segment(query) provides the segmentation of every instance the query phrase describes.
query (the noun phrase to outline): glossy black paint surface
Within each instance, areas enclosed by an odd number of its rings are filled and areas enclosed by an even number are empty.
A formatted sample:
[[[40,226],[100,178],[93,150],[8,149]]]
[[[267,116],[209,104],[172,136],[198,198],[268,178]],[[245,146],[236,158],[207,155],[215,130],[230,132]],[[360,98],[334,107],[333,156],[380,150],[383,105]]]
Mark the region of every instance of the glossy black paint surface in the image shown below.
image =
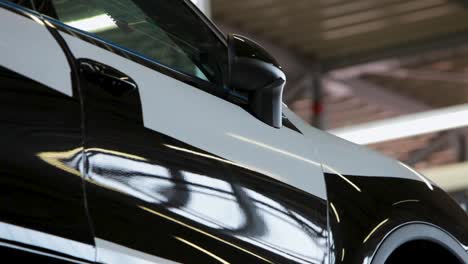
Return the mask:
[[[244,168],[169,137],[143,127],[140,98],[137,90],[126,93],[113,93],[112,86],[104,87],[83,75],[81,80],[85,101],[85,126],[81,127],[79,100],[75,97],[69,97],[3,69],[0,73],[0,128],[2,132],[0,143],[4,148],[0,158],[0,187],[0,227],[11,225],[41,232],[55,238],[77,241],[90,246],[94,244],[85,214],[79,167],[83,161],[87,175],[86,190],[96,238],[152,255],[186,263],[207,263],[224,261],[254,263],[329,263],[361,263],[372,255],[379,241],[397,225],[410,221],[431,222],[447,230],[468,246],[466,216],[440,189],[430,190],[423,182],[397,179],[352,176],[348,177],[363,191],[358,193],[335,175],[327,175],[329,206],[333,204],[339,216],[339,221],[330,209],[331,236],[327,230],[326,201]],[[8,240],[1,237],[0,242],[24,249],[18,250],[0,246],[0,255],[9,255],[20,261],[40,263],[72,263],[80,260],[63,253]],[[332,256],[328,255],[328,241],[331,241]],[[83,139],[86,155],[84,159],[81,150]],[[65,258],[48,258],[48,253]],[[171,114],[161,110],[161,115]]]
[[[96,86],[104,89],[108,88],[107,92],[115,96],[121,96],[132,93],[138,88],[136,82],[132,78],[121,72],[113,68],[100,63],[93,60],[87,59],[81,59],[77,61],[80,74],[85,78],[86,78],[88,82],[92,83]]]
[[[7,244],[15,244],[15,240],[26,244],[26,248],[32,245],[44,246],[43,251],[51,245],[52,241],[46,241],[34,235],[37,231],[47,234],[50,239],[70,240],[93,246],[93,239],[89,229],[84,206],[83,184],[75,155],[79,154],[82,148],[80,103],[76,97],[69,97],[7,69],[0,66],[0,129],[1,133],[0,142],[2,149],[0,156],[0,224],[2,232],[18,230],[19,228],[31,236],[26,240],[22,238],[18,240],[6,233],[0,234],[0,239]],[[63,163],[57,162],[56,152],[65,152]],[[63,253],[59,251],[53,254]]]
[[[206,263],[217,262],[207,251],[228,262],[235,263],[243,262],[250,263],[323,263],[327,258],[327,236],[326,201],[259,174],[242,168],[220,158],[169,137],[143,127],[138,91],[121,96],[114,95],[83,78],[82,83],[85,97],[87,174],[89,178],[86,185],[88,201],[96,237],[135,250],[167,259],[184,263]],[[169,114],[161,110],[161,115]]]
[[[36,263],[59,264],[64,264],[77,263],[71,260],[56,258],[52,258],[49,256],[43,254],[39,251],[32,251],[28,248],[21,248],[23,249],[8,247],[0,247],[0,256],[2,256],[2,261],[10,261],[1,263]]]
[[[327,174],[326,179],[329,207],[329,221],[331,229],[331,238],[332,263],[370,263],[365,261],[370,260],[378,245],[393,229],[403,224],[413,222],[429,223],[439,227],[453,235],[466,247],[468,246],[468,226],[467,217],[463,210],[444,192],[436,186],[432,186],[432,190],[423,182],[414,180],[395,178],[345,176],[361,189],[361,193],[351,186],[338,176],[333,174]]]

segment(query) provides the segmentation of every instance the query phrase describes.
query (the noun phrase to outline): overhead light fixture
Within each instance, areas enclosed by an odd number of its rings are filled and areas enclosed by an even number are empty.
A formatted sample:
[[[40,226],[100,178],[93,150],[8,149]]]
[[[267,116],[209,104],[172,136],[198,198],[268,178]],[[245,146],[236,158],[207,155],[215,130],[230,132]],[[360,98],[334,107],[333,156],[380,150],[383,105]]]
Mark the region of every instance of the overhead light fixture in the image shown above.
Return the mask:
[[[349,141],[359,144],[366,145],[408,137],[415,136],[458,128],[468,126],[468,104],[464,104],[456,106],[403,116],[364,124],[355,126],[342,128],[329,131],[330,133]]]
[[[96,33],[104,31],[115,28],[117,28],[116,22],[108,15],[106,14],[103,14],[91,17],[73,21],[65,22],[64,23],[72,27],[88,32]]]

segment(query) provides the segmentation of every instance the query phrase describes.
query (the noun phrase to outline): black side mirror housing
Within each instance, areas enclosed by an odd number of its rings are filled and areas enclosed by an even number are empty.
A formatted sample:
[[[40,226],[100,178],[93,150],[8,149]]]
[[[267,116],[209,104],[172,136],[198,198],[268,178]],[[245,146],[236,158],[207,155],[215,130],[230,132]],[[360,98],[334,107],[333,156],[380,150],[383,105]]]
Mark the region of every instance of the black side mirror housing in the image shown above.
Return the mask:
[[[229,69],[228,84],[231,89],[249,94],[249,111],[260,120],[273,127],[278,128],[282,128],[282,99],[283,89],[286,82],[286,76],[277,61],[263,48],[258,44],[253,41],[239,35],[232,34],[228,35]]]

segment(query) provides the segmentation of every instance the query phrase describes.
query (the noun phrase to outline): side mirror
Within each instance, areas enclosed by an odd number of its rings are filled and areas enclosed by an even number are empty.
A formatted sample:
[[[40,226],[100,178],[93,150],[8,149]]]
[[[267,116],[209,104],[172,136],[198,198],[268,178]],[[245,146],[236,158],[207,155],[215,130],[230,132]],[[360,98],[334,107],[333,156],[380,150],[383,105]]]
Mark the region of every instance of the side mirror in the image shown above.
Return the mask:
[[[284,86],[286,82],[286,77],[283,71],[277,62],[266,50],[256,43],[244,37],[238,35],[230,34],[228,37],[228,48],[229,70],[228,83],[229,87],[237,91],[248,93],[249,97],[249,109],[253,115],[270,126],[277,128],[282,128],[282,95]]]

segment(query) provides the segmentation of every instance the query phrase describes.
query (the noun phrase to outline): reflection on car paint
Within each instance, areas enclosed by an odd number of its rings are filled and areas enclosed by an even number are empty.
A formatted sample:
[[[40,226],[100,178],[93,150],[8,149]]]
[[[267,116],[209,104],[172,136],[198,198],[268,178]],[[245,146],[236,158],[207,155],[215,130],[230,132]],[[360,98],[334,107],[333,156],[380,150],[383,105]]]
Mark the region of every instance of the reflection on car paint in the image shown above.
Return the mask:
[[[171,169],[149,162],[147,158],[137,155],[101,148],[90,148],[85,151],[86,157],[93,164],[88,171],[88,182],[122,194],[136,198],[153,206],[158,205],[173,215],[169,216],[146,206],[137,205],[140,209],[196,231],[204,235],[229,245],[266,262],[274,262],[267,258],[244,248],[230,241],[234,238],[281,256],[299,263],[321,263],[326,255],[327,237],[326,225],[317,223],[303,214],[288,207],[283,203],[249,188],[236,185],[220,178],[188,171]],[[59,152],[46,152],[37,154],[51,165],[66,171],[78,171],[81,161],[81,149]],[[223,239],[211,234],[215,229],[231,236],[231,240]],[[196,223],[204,228],[193,227],[189,222]],[[178,241],[187,244],[188,240],[182,240],[178,237]],[[195,245],[193,240],[190,245]]]
[[[326,251],[327,239],[326,227],[318,225],[312,220],[268,197],[250,188],[242,187],[215,177],[183,170],[169,169],[157,164],[153,164],[146,161],[126,158],[127,154],[123,155],[112,155],[108,153],[87,150],[86,155],[93,165],[88,173],[89,179],[92,183],[139,199],[148,203],[161,206],[174,215],[169,219],[179,219],[174,223],[182,223],[187,226],[186,221],[194,222],[213,231],[217,230],[248,243],[268,250],[273,253],[298,262],[319,263]],[[161,216],[160,210],[156,210],[145,207],[140,207],[145,210]],[[284,239],[289,237],[294,239]]]
[[[91,245],[72,240],[27,228],[22,227],[0,221],[0,235],[1,239],[0,243],[0,247],[25,247],[22,249],[27,251],[31,250],[35,250],[37,254],[52,254],[54,258],[60,258],[67,259],[71,261],[95,261],[91,256],[94,256],[94,247]]]
[[[0,67],[0,144],[2,151],[0,155],[0,229],[1,253],[15,255],[18,259],[56,263],[57,255],[67,258],[93,261],[95,253],[93,236],[90,232],[84,204],[83,183],[77,164],[82,143],[80,105],[78,98],[70,96],[27,77],[5,67]],[[44,40],[34,47],[39,48],[50,43]],[[54,152],[60,153],[58,158]],[[25,63],[30,59],[24,58]]]

